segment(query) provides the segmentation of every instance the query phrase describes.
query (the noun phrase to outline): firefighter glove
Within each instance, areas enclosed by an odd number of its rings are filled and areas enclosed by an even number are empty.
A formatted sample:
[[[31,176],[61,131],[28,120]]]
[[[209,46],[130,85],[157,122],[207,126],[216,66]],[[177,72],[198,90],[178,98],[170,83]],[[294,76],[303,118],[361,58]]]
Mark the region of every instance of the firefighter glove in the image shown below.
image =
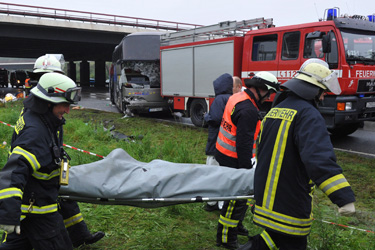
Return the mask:
[[[354,203],[349,203],[339,208],[338,211],[340,215],[347,216],[353,215],[355,212],[355,208]]]
[[[0,225],[0,229],[7,232],[9,234],[15,232],[17,233],[15,234],[20,234],[20,226],[18,225]]]

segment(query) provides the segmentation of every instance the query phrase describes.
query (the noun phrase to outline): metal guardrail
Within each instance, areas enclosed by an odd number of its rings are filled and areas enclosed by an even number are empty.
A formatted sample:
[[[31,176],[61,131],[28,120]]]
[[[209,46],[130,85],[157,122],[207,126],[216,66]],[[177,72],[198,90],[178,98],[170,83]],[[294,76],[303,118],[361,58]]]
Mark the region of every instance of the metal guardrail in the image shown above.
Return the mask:
[[[33,18],[40,18],[69,21],[78,22],[86,22],[98,24],[103,24],[119,26],[125,26],[145,28],[161,30],[165,30],[178,31],[196,28],[201,26],[201,25],[158,20],[125,16],[79,11],[35,6],[8,3],[0,2],[0,14],[9,15],[21,16]]]

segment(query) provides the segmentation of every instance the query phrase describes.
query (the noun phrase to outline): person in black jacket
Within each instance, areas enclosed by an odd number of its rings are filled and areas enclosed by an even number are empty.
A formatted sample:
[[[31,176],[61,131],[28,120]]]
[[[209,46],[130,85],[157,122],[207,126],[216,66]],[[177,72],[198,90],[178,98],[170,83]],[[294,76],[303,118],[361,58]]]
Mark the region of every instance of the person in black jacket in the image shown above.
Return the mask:
[[[93,233],[90,232],[86,224],[82,215],[79,207],[76,201],[66,200],[59,199],[59,210],[58,210],[63,217],[65,226],[67,229],[71,240],[74,247],[78,247],[85,244],[92,244],[104,237],[105,233],[100,231]],[[54,72],[64,74],[63,70],[65,62],[63,55],[59,54],[57,55],[47,54],[42,56],[41,56],[35,61],[33,71],[29,73],[31,79],[29,80],[30,87],[34,87],[38,84],[38,80],[46,73]]]
[[[303,250],[307,248],[307,239],[312,223],[312,199],[315,185],[322,190],[339,209],[339,213],[343,215],[352,215],[355,211],[354,203],[355,196],[348,182],[342,173],[341,167],[336,163],[336,159],[324,119],[317,109],[317,102],[323,100],[325,91],[329,91],[339,95],[341,91],[335,72],[329,70],[328,66],[324,61],[317,59],[310,59],[303,64],[294,78],[284,83],[282,87],[286,89],[279,99],[275,99],[276,105],[267,113],[262,122],[257,153],[257,165],[254,178],[254,194],[256,202],[253,223],[264,228],[262,233],[251,238],[248,243],[240,247],[241,250],[251,250],[276,249],[285,250],[290,249]]]
[[[261,71],[257,73],[252,79],[245,79],[246,89],[242,92],[237,93],[231,96],[226,104],[218,134],[216,145],[215,158],[219,162],[220,166],[224,166],[238,169],[241,168],[249,169],[253,167],[252,159],[253,155],[253,146],[259,130],[260,122],[259,105],[269,98],[270,94],[275,92],[278,87],[277,77],[268,72]],[[218,223],[216,242],[218,246],[222,246],[229,249],[234,249],[238,247],[237,238],[238,234],[248,236],[248,230],[241,225],[248,207],[246,200],[225,200]]]
[[[80,88],[68,77],[59,73],[45,73],[41,77],[37,86],[32,89],[29,97],[24,100],[24,108],[18,120],[13,134],[9,158],[6,164],[0,173],[0,229],[5,231],[0,249],[27,250],[35,249],[42,250],[60,250],[73,249],[62,215],[58,211],[57,198],[61,180],[60,170],[64,167],[68,170],[69,157],[63,149],[63,131],[62,127],[65,122],[64,115],[70,111],[70,104],[80,101]]]

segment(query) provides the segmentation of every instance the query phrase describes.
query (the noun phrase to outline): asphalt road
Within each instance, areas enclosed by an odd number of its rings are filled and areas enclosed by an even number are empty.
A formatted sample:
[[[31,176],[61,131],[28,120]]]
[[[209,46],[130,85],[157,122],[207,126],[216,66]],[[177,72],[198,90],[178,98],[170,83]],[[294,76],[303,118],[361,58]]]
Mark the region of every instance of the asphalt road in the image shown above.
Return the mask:
[[[362,155],[366,157],[375,157],[375,122],[365,122],[364,128],[361,128],[352,134],[348,136],[339,138],[334,137],[330,138],[335,149],[343,151],[356,153]],[[116,107],[110,103],[110,96],[107,88],[102,88],[100,89],[87,87],[82,89],[82,99],[78,106],[85,108],[95,109],[110,112],[115,112],[120,113]],[[182,122],[185,124],[192,125],[190,119],[177,116],[176,116],[168,121],[175,122]]]
[[[111,104],[110,99],[110,95],[108,89],[109,88],[99,88],[83,87],[82,90],[82,98],[80,102],[79,101],[78,106],[85,108],[94,109],[103,111],[120,113],[116,106]]]

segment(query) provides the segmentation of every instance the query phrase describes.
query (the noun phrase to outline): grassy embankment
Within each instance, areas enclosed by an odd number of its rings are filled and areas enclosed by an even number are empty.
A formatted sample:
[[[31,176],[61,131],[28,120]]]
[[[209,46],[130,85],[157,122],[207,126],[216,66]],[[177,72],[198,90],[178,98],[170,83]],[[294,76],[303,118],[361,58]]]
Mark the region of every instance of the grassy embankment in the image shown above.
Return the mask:
[[[199,249],[220,249],[215,246],[216,225],[219,213],[203,211],[204,203],[178,205],[152,209],[139,208],[119,205],[115,206],[80,203],[81,210],[87,223],[92,231],[102,230],[106,232],[106,238],[95,244],[84,249]],[[122,148],[137,160],[147,162],[157,158],[173,162],[190,163],[205,163],[205,157],[204,153],[207,134],[206,129],[169,124],[139,117],[122,119],[121,114],[117,114],[90,110],[72,110],[70,114],[66,115],[67,121],[65,128],[65,143],[106,157],[114,148]],[[345,250],[360,249],[375,249],[375,233],[365,232],[356,229],[363,229],[375,231],[375,221],[374,217],[375,205],[375,160],[341,152],[337,152],[338,163],[343,167],[345,176],[351,184],[356,194],[357,200],[356,204],[357,214],[351,217],[339,217],[337,209],[319,189],[315,194],[314,216],[315,220],[309,239],[309,249]],[[6,104],[0,108],[0,121],[15,125],[21,108],[20,102]],[[5,164],[13,129],[0,123],[0,143],[7,141],[7,145],[0,148],[0,167]],[[77,165],[99,160],[100,158],[67,148],[68,153],[72,156],[72,165]],[[110,128],[114,124],[116,132],[143,138],[130,141],[118,140],[113,138],[103,127]],[[248,211],[244,224],[250,231],[252,236],[262,230],[252,224],[252,213]],[[323,222],[325,221],[346,225],[356,228],[351,229]],[[247,238],[239,236],[240,243],[245,243]]]

